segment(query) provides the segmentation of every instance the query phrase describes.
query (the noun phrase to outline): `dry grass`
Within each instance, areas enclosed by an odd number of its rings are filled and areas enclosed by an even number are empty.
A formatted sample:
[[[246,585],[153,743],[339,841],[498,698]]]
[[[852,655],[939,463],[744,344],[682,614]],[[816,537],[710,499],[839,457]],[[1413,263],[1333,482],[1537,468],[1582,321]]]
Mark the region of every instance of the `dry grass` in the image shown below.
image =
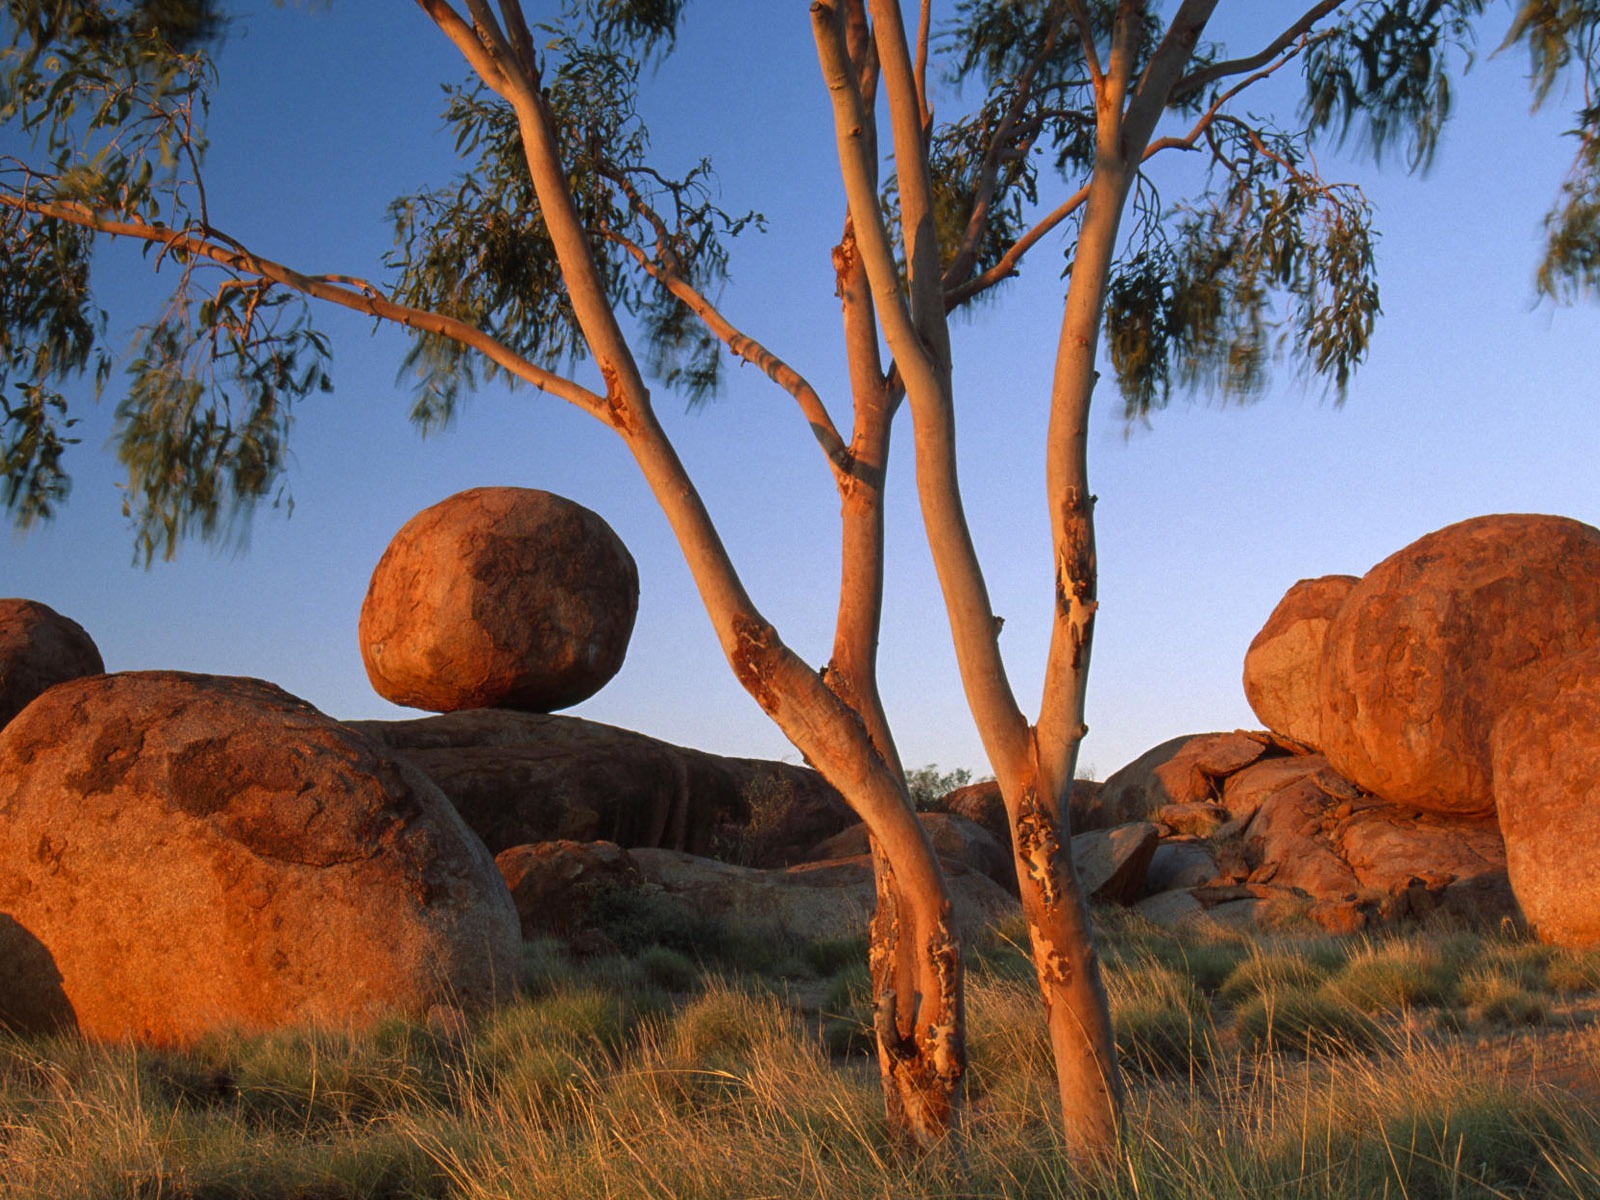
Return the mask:
[[[1062,1197],[1088,1194],[1063,1163],[1049,1105],[1054,1086],[1026,960],[1001,943],[973,955],[969,1008],[972,1060],[965,1154],[906,1159],[888,1147],[869,1047],[859,1038],[828,1038],[829,1021],[863,1022],[860,964],[839,946],[800,955],[810,972],[700,968],[671,948],[575,966],[547,945],[529,947],[527,997],[480,1022],[464,1041],[416,1024],[392,1024],[362,1037],[217,1038],[182,1055],[87,1045],[79,1041],[0,1039],[0,1193],[23,1200],[397,1200],[403,1198],[765,1197]],[[1446,935],[1342,944],[1170,935],[1119,918],[1108,933],[1104,957],[1131,1088],[1126,1150],[1117,1174],[1093,1194],[1117,1197],[1600,1197],[1600,1031],[1586,1024],[1597,974],[1594,960],[1509,940]],[[1518,1006],[1538,1005],[1545,1024],[1530,1032]]]

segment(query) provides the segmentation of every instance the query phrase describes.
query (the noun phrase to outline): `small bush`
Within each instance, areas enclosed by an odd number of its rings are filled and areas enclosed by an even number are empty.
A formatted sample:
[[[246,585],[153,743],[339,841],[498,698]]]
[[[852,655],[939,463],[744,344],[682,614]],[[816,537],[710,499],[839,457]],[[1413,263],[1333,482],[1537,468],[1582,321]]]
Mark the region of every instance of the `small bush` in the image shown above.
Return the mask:
[[[1543,997],[1529,990],[1524,981],[1496,966],[1482,966],[1472,969],[1461,981],[1457,993],[1471,1020],[1494,1025],[1532,1026],[1542,1024],[1548,1016],[1547,1004]]]
[[[1334,1055],[1367,1051],[1381,1044],[1381,1029],[1361,1010],[1327,991],[1280,986],[1250,998],[1237,1009],[1235,1027],[1242,1045],[1255,1053]]]
[[[1388,940],[1364,946],[1352,954],[1328,985],[1338,995],[1368,1014],[1443,1003],[1448,999],[1450,990],[1444,960],[1438,951],[1412,941]]]
[[[1281,991],[1304,991],[1319,985],[1330,972],[1303,953],[1286,949],[1267,949],[1258,947],[1239,962],[1223,981],[1219,990],[1221,998],[1234,1004],[1260,998],[1269,998]]]
[[[1128,1068],[1153,1073],[1182,1073],[1208,1064],[1211,1058],[1210,1017],[1203,998],[1187,976],[1156,962],[1143,967],[1109,972],[1107,978],[1119,1058]]]

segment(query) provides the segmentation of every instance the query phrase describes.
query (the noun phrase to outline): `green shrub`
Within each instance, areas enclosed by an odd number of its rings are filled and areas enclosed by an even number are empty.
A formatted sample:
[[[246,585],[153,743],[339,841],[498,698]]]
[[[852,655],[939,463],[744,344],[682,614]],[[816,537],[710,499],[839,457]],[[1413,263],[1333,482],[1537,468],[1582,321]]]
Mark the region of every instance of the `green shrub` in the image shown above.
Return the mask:
[[[1256,1053],[1331,1055],[1371,1050],[1383,1041],[1379,1025],[1353,1005],[1326,990],[1279,986],[1250,998],[1237,1009],[1235,1027],[1242,1046]]]
[[[1202,996],[1189,977],[1156,962],[1141,967],[1108,972],[1107,981],[1119,1058],[1127,1068],[1153,1073],[1183,1073],[1210,1062],[1212,1043],[1208,1009]]]
[[[1257,946],[1224,978],[1219,990],[1221,998],[1233,1004],[1274,995],[1281,991],[1305,991],[1319,985],[1329,974],[1328,969],[1314,961],[1308,954],[1292,949],[1276,949]]]
[[[1485,965],[1475,967],[1459,982],[1458,995],[1470,1019],[1488,1024],[1526,1026],[1543,1024],[1549,1012],[1544,997],[1529,989],[1524,979],[1500,966]]]
[[[1438,951],[1413,941],[1390,939],[1364,945],[1351,955],[1328,985],[1337,994],[1365,1012],[1374,1013],[1441,1004],[1449,998],[1450,988],[1444,959]]]

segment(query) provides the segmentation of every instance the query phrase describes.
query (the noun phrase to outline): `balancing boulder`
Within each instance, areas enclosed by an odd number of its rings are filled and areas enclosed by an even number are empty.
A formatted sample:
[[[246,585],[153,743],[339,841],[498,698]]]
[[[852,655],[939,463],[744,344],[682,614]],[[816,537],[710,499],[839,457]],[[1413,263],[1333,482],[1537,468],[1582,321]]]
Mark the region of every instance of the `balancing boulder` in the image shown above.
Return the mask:
[[[28,599],[0,598],[0,727],[4,726],[37,696],[50,687],[74,678],[102,673],[105,669],[99,649],[81,626],[42,603]]]
[[[12,1025],[77,1028],[88,1037],[183,1045],[215,1030],[264,1031],[288,1027],[349,1028],[395,1014],[423,1015],[434,1005],[477,1007],[512,988],[520,943],[515,909],[492,859],[432,783],[367,739],[274,686],[257,680],[141,671],[62,683],[42,696],[0,733],[0,958],[0,1019]]]
[[[363,660],[375,691],[397,704],[437,712],[496,707],[551,713],[593,696],[622,666],[637,609],[639,577],[632,557],[608,525],[594,512],[561,497],[533,489],[490,487],[463,491],[415,515],[395,536],[376,567],[361,610],[359,632]]]

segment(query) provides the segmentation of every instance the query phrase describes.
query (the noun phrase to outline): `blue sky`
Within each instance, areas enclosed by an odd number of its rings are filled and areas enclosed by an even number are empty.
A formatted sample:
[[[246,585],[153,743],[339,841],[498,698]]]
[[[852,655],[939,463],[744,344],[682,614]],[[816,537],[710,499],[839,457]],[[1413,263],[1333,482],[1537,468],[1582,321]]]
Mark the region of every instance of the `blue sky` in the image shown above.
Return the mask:
[[[1600,310],[1536,303],[1532,285],[1542,217],[1569,159],[1560,103],[1533,117],[1515,56],[1483,57],[1458,92],[1457,116],[1426,179],[1325,155],[1326,174],[1359,180],[1377,207],[1383,310],[1375,348],[1339,409],[1284,369],[1253,406],[1178,405],[1130,435],[1106,386],[1090,454],[1099,521],[1101,599],[1082,764],[1103,776],[1168,736],[1256,724],[1238,682],[1245,648],[1283,592],[1299,577],[1364,570],[1425,532],[1481,512],[1532,511],[1600,519],[1594,452],[1600,424],[1593,356]],[[87,627],[112,670],[166,668],[267,677],[338,717],[407,716],[372,693],[360,664],[355,621],[370,572],[392,533],[415,511],[467,486],[545,487],[596,509],[625,539],[641,567],[640,615],[626,665],[605,691],[570,712],[718,752],[794,759],[793,750],[731,678],[668,531],[620,443],[597,423],[536,392],[487,389],[470,401],[453,429],[423,441],[407,423],[399,335],[329,311],[335,392],[303,406],[294,433],[293,518],[263,511],[242,554],[188,545],[175,563],[135,568],[106,441],[112,402],[86,409],[71,501],[56,523],[0,546],[0,593],[42,599]],[[382,277],[386,202],[454,171],[437,85],[465,74],[455,52],[412,5],[349,0],[322,11],[251,5],[228,36],[211,124],[210,203],[217,225],[259,251],[306,270]],[[736,242],[727,314],[812,378],[826,398],[843,394],[829,253],[843,213],[825,101],[803,6],[697,1],[674,55],[649,82],[644,111],[664,166],[681,170],[708,152],[717,165],[725,208],[762,210],[770,228]],[[1037,704],[1052,591],[1041,441],[1060,304],[1059,244],[954,334],[965,494],[1017,691],[1031,710]],[[836,501],[824,463],[791,401],[751,369],[731,368],[726,393],[696,414],[658,390],[657,403],[757,602],[793,647],[819,665],[828,654],[836,586]],[[883,687],[906,763],[988,769],[964,706],[915,509],[907,427],[893,465]],[[119,345],[164,292],[135,250],[109,250],[96,266]]]

